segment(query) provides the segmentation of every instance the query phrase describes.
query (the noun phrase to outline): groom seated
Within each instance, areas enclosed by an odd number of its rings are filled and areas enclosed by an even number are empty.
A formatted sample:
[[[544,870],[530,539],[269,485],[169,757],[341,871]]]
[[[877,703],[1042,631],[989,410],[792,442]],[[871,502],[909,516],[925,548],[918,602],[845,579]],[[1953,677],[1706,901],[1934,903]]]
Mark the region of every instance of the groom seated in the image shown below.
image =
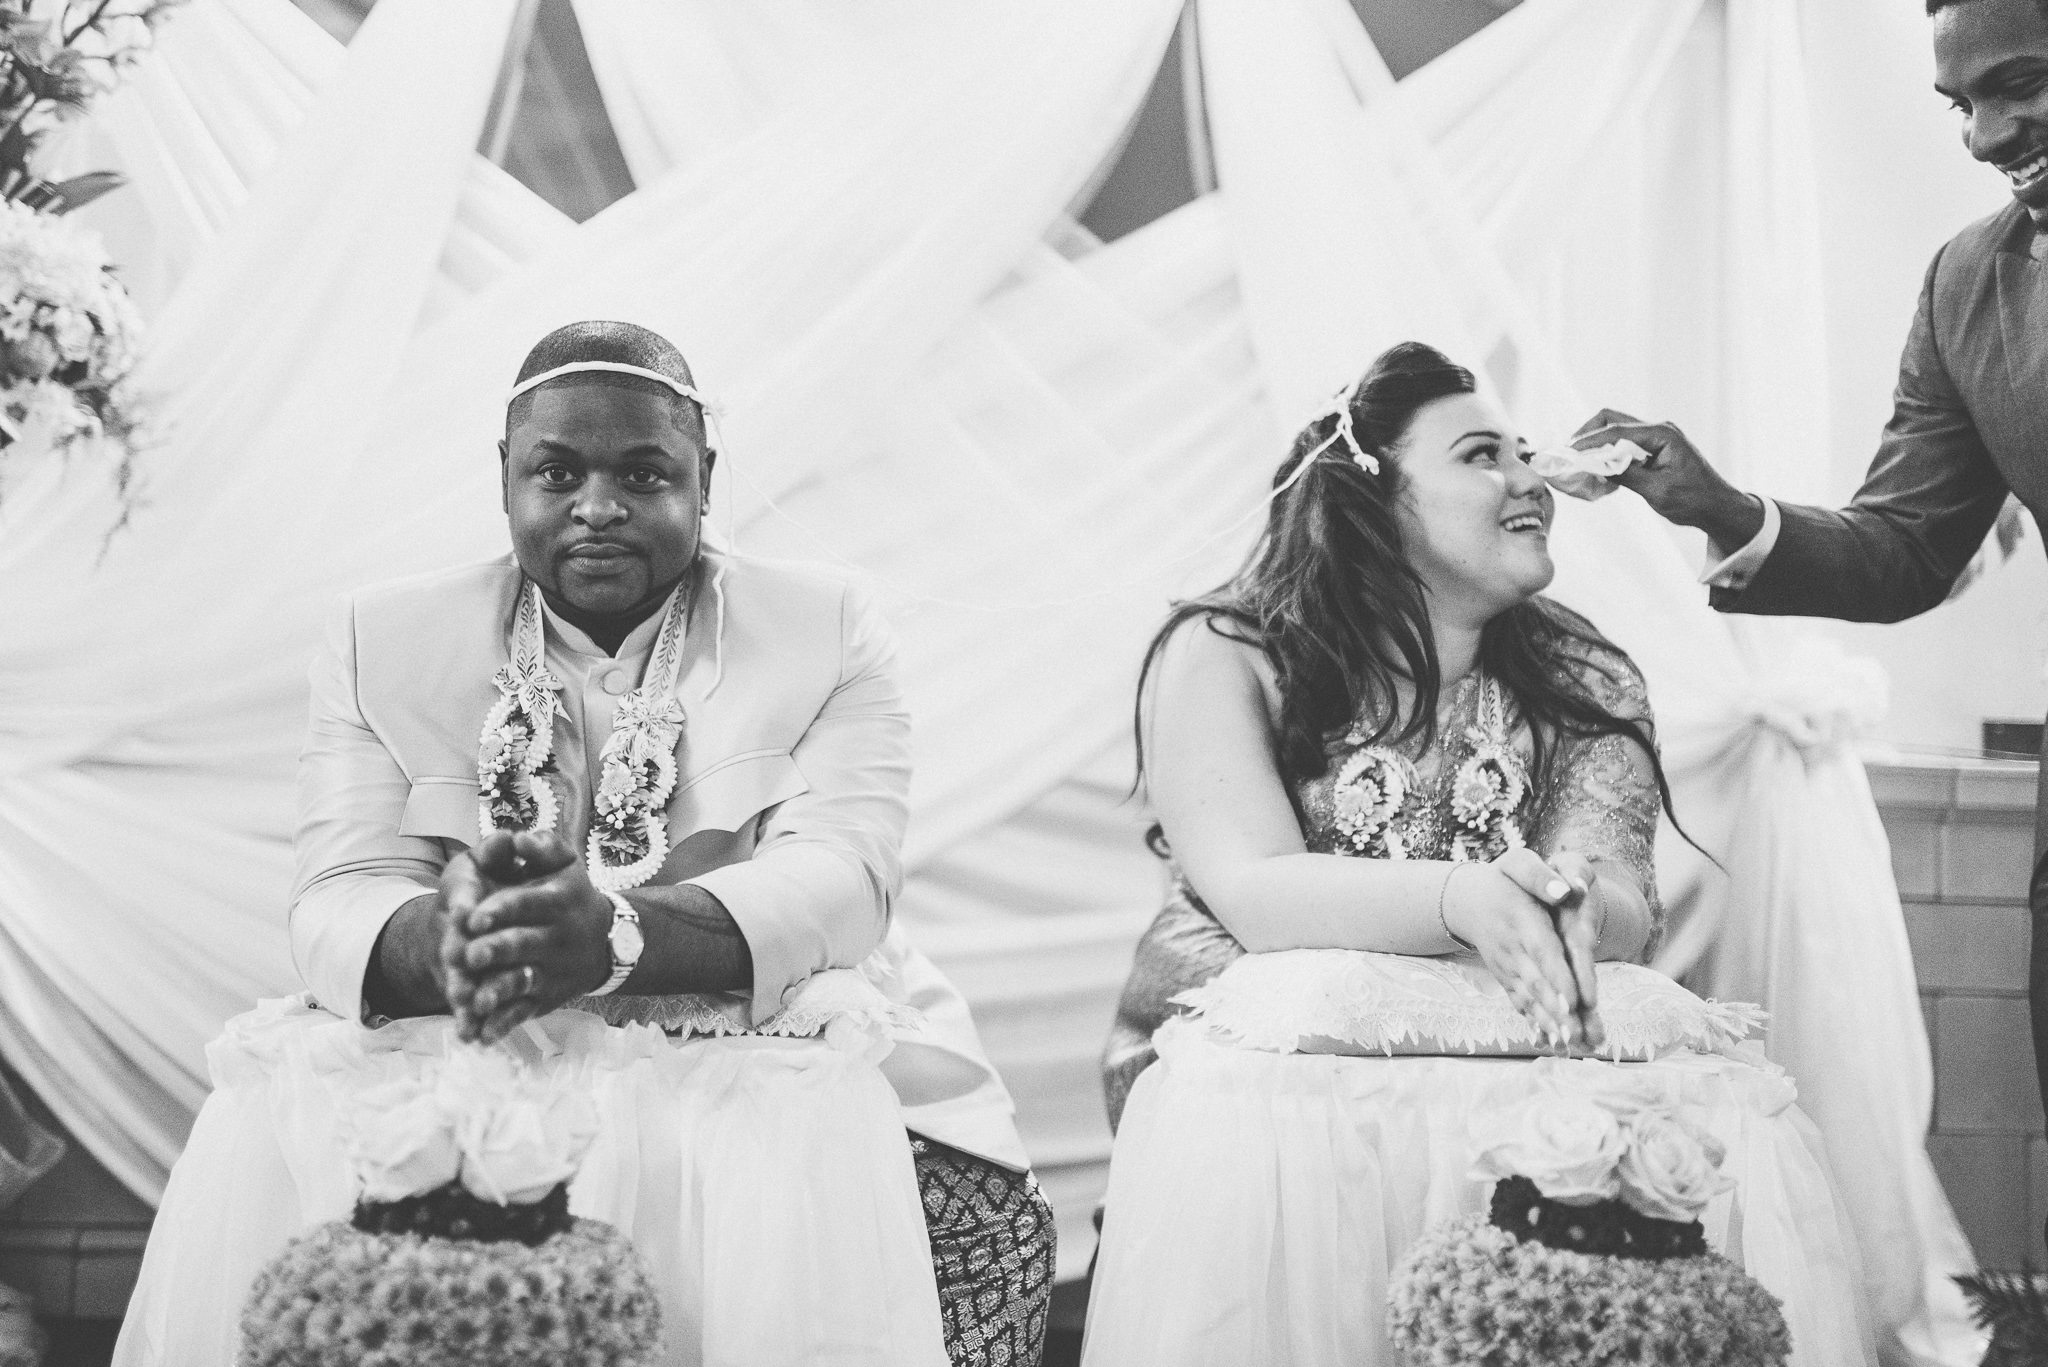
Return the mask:
[[[1052,1274],[1053,1226],[1013,1127],[1010,1105],[953,987],[888,929],[907,811],[909,729],[886,627],[854,586],[819,570],[726,555],[703,538],[716,437],[682,354],[661,336],[628,323],[580,322],[548,334],[527,357],[511,396],[499,456],[512,557],[359,591],[314,673],[311,733],[303,759],[291,944],[302,975],[326,1009],[363,1020],[453,1013],[464,1036],[492,1040],[571,1001],[610,1018],[662,1022],[662,998],[741,993],[740,1015],[760,1025],[814,972],[857,965],[879,950],[926,1023],[903,1030],[883,1068],[902,1102],[925,1210],[949,1353],[955,1364],[1038,1361]]]

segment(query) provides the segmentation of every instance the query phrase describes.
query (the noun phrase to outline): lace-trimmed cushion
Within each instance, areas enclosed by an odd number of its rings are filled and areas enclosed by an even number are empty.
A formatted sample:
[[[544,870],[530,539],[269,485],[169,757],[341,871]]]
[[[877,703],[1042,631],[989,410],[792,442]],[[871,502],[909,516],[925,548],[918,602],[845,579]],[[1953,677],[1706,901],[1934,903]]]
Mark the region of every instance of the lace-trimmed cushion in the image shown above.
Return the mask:
[[[1201,986],[1175,996],[1220,1041],[1271,1052],[1407,1055],[1535,1056],[1553,1052],[1475,957],[1426,958],[1371,952],[1317,949],[1245,955]],[[1703,1000],[1654,970],[1628,963],[1602,963],[1597,969],[1600,1012],[1608,1037],[1602,1055],[1619,1060],[1645,1060],[1680,1048],[1713,1054],[1729,1050],[1762,1024],[1764,1012],[1754,1005]]]
[[[791,1037],[825,1036],[836,1044],[856,1033],[878,1038],[919,1023],[920,1015],[914,1008],[889,1000],[860,970],[834,969],[816,973],[786,996],[782,1010],[758,1024],[750,1021],[746,994],[730,993],[689,995],[580,997],[568,1004],[570,1008],[593,1014],[616,1026],[645,1024],[677,1037],[751,1035]]]

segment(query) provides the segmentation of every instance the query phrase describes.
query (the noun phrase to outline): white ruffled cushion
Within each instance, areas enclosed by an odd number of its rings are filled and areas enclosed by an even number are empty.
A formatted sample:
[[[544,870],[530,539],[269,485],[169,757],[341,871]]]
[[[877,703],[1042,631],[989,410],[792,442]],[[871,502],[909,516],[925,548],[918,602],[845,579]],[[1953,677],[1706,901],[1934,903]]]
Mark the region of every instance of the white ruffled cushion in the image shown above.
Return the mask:
[[[1428,958],[1362,951],[1311,949],[1248,954],[1236,960],[1206,984],[1176,996],[1217,1040],[1271,1052],[1408,1055],[1457,1054],[1528,1057],[1553,1052],[1475,956]],[[1634,964],[1602,963],[1597,967],[1598,1003],[1607,1038],[1604,1057],[1645,1060],[1679,1048],[1714,1054],[1730,1048],[1760,1026],[1766,1014],[1754,1005],[1703,1000],[1662,974]]]

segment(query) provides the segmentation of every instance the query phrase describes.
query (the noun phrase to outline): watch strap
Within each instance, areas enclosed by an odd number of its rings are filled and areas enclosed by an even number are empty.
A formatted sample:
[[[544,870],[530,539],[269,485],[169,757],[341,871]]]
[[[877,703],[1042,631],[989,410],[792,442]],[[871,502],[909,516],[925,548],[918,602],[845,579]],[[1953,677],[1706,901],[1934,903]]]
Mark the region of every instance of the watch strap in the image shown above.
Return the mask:
[[[610,932],[608,932],[607,943],[612,963],[612,973],[605,983],[587,995],[604,996],[616,992],[637,966],[637,959],[629,962],[620,959],[616,950],[610,947]],[[638,926],[639,913],[620,892],[608,890],[604,893],[612,904],[614,911],[612,926],[614,933],[621,922],[630,922]]]

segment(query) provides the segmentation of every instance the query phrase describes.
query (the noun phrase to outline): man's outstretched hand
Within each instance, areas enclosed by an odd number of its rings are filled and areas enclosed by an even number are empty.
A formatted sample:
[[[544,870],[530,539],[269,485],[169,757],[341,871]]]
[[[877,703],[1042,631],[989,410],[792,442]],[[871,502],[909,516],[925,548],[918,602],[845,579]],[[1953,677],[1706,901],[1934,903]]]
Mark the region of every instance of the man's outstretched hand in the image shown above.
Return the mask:
[[[1724,555],[1739,549],[1755,537],[1764,522],[1761,502],[1731,485],[1705,459],[1677,427],[1669,423],[1646,423],[1618,410],[1603,409],[1575,432],[1571,444],[1582,451],[1626,440],[1642,448],[1649,456],[1614,477],[1616,482],[1637,492],[1660,516],[1677,524],[1701,528]]]
[[[470,853],[450,862],[441,884],[448,915],[441,957],[448,999],[461,1038],[493,1043],[518,1026],[602,985],[612,969],[609,939],[613,910],[610,900],[595,888],[577,854],[557,836],[499,832],[487,837]]]

